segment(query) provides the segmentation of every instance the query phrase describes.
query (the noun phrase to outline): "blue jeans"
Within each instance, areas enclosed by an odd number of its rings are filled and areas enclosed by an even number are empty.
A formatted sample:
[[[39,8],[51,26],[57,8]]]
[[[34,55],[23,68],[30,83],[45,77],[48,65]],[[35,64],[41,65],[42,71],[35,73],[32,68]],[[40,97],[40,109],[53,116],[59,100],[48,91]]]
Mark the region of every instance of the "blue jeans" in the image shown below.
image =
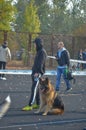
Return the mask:
[[[59,90],[60,84],[61,80],[60,82],[62,73],[63,75],[64,81],[65,81],[67,89],[68,88],[70,88],[70,84],[68,79],[66,79],[66,75],[65,70],[67,68],[57,68],[57,72],[56,83],[56,90]]]

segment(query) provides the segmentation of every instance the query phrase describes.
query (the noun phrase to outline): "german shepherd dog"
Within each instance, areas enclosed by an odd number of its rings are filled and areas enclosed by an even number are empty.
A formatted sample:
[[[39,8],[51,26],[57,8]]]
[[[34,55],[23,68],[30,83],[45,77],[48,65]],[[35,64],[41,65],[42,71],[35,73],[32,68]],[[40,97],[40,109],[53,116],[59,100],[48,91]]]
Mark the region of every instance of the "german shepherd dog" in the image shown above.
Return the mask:
[[[48,78],[49,77],[43,77],[39,79],[39,82],[40,86],[39,84],[40,99],[40,105],[39,110],[34,113],[38,113],[43,112],[42,116],[43,115],[47,115],[49,113],[47,112],[54,114],[63,114],[64,112],[64,105],[61,98],[56,92],[53,85],[51,83],[49,79]]]

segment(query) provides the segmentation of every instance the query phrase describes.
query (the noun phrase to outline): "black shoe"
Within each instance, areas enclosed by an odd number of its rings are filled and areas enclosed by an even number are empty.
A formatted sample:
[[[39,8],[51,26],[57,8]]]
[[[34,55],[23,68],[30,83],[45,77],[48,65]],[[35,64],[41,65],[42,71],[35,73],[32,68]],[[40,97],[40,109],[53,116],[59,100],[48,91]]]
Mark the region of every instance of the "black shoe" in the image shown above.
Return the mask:
[[[59,90],[59,88],[56,88],[57,93]]]

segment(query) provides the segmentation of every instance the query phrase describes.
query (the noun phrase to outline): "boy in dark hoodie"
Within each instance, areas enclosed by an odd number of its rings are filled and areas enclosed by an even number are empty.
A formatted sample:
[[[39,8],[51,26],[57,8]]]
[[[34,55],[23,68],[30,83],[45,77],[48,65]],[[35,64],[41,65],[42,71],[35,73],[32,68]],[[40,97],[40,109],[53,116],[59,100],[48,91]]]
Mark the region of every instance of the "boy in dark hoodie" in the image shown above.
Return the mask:
[[[34,41],[36,49],[36,55],[34,61],[34,63],[32,67],[32,76],[31,74],[32,80],[31,94],[30,98],[29,103],[27,106],[23,107],[23,109],[21,110],[27,111],[31,110],[35,108],[38,108],[39,106],[39,92],[37,89],[35,100],[36,100],[36,104],[33,105],[33,101],[35,88],[37,83],[39,79],[39,76],[42,76],[45,72],[45,65],[47,54],[44,48],[43,49],[42,40],[40,38],[36,38]]]
[[[7,45],[7,44],[6,40],[1,46],[0,49],[0,69],[5,69],[6,67],[7,59],[9,56],[10,61],[11,59],[11,54],[10,50]],[[0,79],[5,80],[6,80],[6,77],[4,77],[4,74],[0,74]]]

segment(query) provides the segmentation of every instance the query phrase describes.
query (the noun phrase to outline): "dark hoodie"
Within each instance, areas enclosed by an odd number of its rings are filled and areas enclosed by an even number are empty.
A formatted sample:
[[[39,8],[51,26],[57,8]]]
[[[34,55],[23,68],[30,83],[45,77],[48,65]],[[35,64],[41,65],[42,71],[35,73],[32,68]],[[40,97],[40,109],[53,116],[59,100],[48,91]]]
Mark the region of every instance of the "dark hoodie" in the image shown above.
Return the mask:
[[[36,74],[34,73],[39,73],[43,75],[45,72],[45,64],[47,55],[45,49],[43,48],[42,41],[40,38],[36,38],[34,42],[35,42],[36,46],[36,50],[37,52],[35,57],[34,62],[32,69],[32,75]]]

